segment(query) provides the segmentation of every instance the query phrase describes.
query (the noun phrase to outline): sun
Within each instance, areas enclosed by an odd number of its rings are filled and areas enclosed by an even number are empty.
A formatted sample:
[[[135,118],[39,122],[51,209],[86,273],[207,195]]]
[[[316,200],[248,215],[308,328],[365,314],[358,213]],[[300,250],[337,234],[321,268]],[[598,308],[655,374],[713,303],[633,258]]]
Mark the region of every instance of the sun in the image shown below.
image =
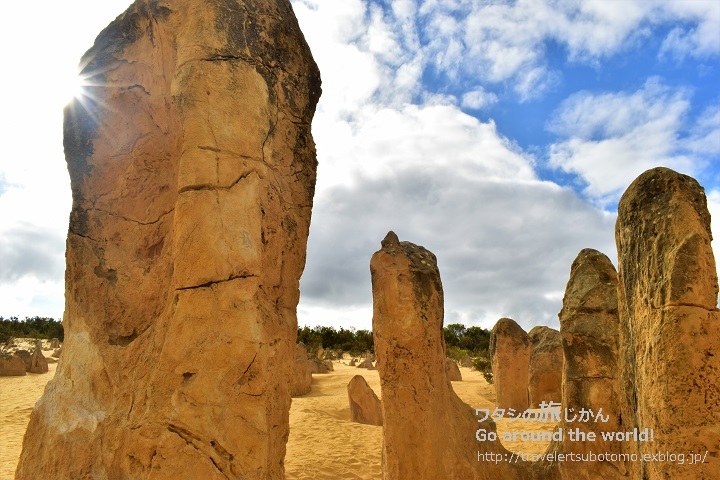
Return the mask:
[[[87,94],[87,88],[90,84],[86,77],[73,68],[64,72],[56,78],[54,83],[58,100],[61,100],[64,105],[70,102],[74,99],[80,99]]]

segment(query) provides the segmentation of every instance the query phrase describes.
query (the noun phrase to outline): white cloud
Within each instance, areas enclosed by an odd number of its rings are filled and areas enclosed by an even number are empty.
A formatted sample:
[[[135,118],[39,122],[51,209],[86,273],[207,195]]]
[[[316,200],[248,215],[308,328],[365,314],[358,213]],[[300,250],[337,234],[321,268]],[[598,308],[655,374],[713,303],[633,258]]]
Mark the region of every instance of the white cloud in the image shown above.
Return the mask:
[[[369,328],[371,316],[369,261],[387,231],[394,230],[401,239],[423,245],[437,255],[445,292],[446,320],[491,327],[500,316],[511,316],[527,327],[538,324],[556,324],[562,298],[555,293],[563,290],[575,255],[584,247],[598,248],[614,258],[613,216],[600,212],[578,198],[572,191],[547,182],[507,178],[487,179],[466,177],[461,171],[424,164],[417,166],[390,164],[384,177],[358,178],[355,185],[331,188],[316,202],[313,214],[306,270],[303,277],[299,322],[314,325],[322,309],[326,318],[340,318],[352,311],[358,328]],[[314,311],[314,318],[304,318],[304,311]]]
[[[62,140],[62,109],[77,89],[77,66],[83,53],[90,47],[99,31],[131,4],[131,0],[109,0],[101,2],[86,0],[59,2],[41,0],[32,7],[42,14],[32,15],[33,31],[29,32],[21,19],[28,17],[28,5],[18,3],[5,3],[0,21],[0,57],[6,67],[0,79],[0,89],[3,93],[3,116],[0,120],[0,142],[3,146],[3,154],[0,158],[0,172],[4,186],[0,184],[0,315],[32,316],[37,315],[60,317],[64,309],[63,283],[65,237],[67,229],[71,199],[67,169],[64,158]]]
[[[497,102],[498,98],[496,94],[487,91],[481,87],[475,89],[467,92],[462,97],[462,106],[465,108],[479,110],[487,107]]]
[[[661,54],[669,54],[680,59],[687,57],[704,58],[717,55],[720,50],[720,2],[712,0],[670,0],[663,5],[667,16],[676,18],[685,24],[684,25],[673,28],[665,39],[661,47]]]
[[[16,316],[20,318],[40,316],[62,319],[64,308],[64,297],[62,293],[64,289],[64,281],[63,277],[50,281],[41,281],[31,276],[25,276],[10,284],[3,285],[0,289],[0,304],[2,308],[0,315],[5,317]]]
[[[687,149],[694,153],[702,155],[720,155],[720,105],[709,105],[698,119],[690,137],[686,142]]]
[[[566,48],[569,60],[594,65],[605,59],[634,47],[654,34],[654,27],[682,24],[669,32],[658,54],[669,54],[681,58],[686,56],[703,57],[717,56],[720,52],[720,3],[713,0],[635,0],[613,1],[602,0],[566,1],[532,0],[477,2],[470,0],[425,0],[420,8],[418,22],[423,26],[428,40],[425,46],[427,59],[433,67],[445,73],[452,82],[466,75],[490,84],[509,83],[523,101],[540,96],[557,83],[559,73],[549,67],[546,48],[549,41]]]
[[[560,77],[546,66],[544,41],[550,38],[565,44],[573,59],[591,62],[625,47],[627,42],[647,34],[632,30],[650,17],[647,8],[634,4],[626,16],[605,2],[574,4],[519,1],[514,6],[445,0],[423,2],[418,10],[411,2],[396,3],[389,9],[356,9],[350,30],[372,29],[381,33],[375,45],[360,34],[353,37],[352,49],[364,60],[339,63],[333,49],[349,48],[320,27],[330,21],[322,1],[316,1],[317,9],[300,15],[300,21],[324,78],[324,92],[313,125],[319,163],[317,189],[299,315],[300,323],[369,328],[372,314],[368,263],[388,229],[394,229],[400,238],[424,245],[438,255],[446,296],[446,319],[490,327],[502,315],[512,316],[525,325],[554,324],[572,260],[581,248],[594,247],[615,258],[613,235],[614,217],[580,200],[571,190],[537,179],[532,158],[498,133],[493,122],[482,122],[459,109],[480,109],[500,100],[483,82],[508,82],[522,100],[532,98],[551,88]],[[689,107],[689,93],[650,82],[636,93],[579,94],[564,103],[552,128],[566,139],[553,147],[555,166],[583,175],[593,195],[603,198],[627,186],[637,173],[654,165],[661,154],[672,161],[669,166],[687,171],[684,158],[670,146]],[[430,67],[446,75],[450,84],[470,75],[475,81],[471,89],[465,89],[459,99],[447,92],[422,90],[421,76]],[[342,112],[337,91],[363,92]],[[392,64],[400,61],[405,65],[396,70]],[[704,144],[704,137],[697,135],[697,145]]]
[[[657,166],[665,166],[695,176],[704,168],[704,157],[692,154],[707,146],[717,134],[717,127],[708,129],[715,119],[713,112],[709,112],[701,120],[701,125],[706,127],[704,137],[700,132],[694,137],[681,137],[690,106],[688,90],[665,87],[656,79],[651,79],[637,92],[616,92],[595,94],[587,92],[581,92],[573,95],[563,102],[549,125],[550,131],[567,138],[550,146],[550,165],[563,171],[580,175],[587,184],[585,193],[601,203],[615,201],[621,192],[634,178],[647,169]]]
[[[716,234],[720,231],[720,189],[715,189],[707,192],[707,202],[708,210],[711,216],[711,231],[714,233],[711,245],[715,256],[716,266],[720,269],[720,235]]]

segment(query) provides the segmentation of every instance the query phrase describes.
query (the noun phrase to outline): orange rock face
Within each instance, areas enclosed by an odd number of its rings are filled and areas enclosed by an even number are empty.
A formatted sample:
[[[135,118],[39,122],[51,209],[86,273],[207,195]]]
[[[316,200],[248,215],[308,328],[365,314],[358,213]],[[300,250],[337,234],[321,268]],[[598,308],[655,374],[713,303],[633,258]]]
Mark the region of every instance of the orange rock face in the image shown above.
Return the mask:
[[[315,183],[316,162],[310,124],[320,92],[320,76],[287,0],[178,0],[171,2],[139,0],[100,34],[81,62],[90,82],[102,85],[66,109],[64,142],[74,197],[67,243],[65,334],[62,363],[31,416],[16,478],[145,478],[168,479],[282,478],[297,324],[296,313]]]
[[[382,411],[382,405],[376,394],[361,375],[357,375],[352,378],[347,387],[350,410],[351,421],[364,424],[380,426],[383,424]]]
[[[408,242],[401,242],[391,231],[382,242],[382,249],[374,254],[371,261],[373,301],[373,330],[378,369],[381,381],[383,409],[383,476],[384,480],[427,479],[469,480],[476,479],[513,479],[528,478],[525,464],[497,463],[478,458],[479,453],[510,454],[496,441],[476,441],[477,429],[495,432],[495,424],[490,420],[479,423],[474,411],[457,397],[448,380],[445,367],[445,346],[442,332],[443,318],[443,291],[435,256],[424,248]]]
[[[497,407],[505,409],[513,409],[517,412],[522,412],[529,407],[528,391],[530,358],[532,351],[532,343],[526,332],[513,319],[503,318],[496,323],[491,332],[489,352],[491,356]]]
[[[620,284],[619,307],[620,329],[619,333],[621,378],[622,424],[624,429],[651,429],[654,433],[654,441],[627,444],[628,450],[641,454],[661,451],[678,452],[709,452],[705,463],[691,466],[668,462],[641,461],[631,465],[635,478],[660,479],[703,479],[720,478],[720,315],[717,308],[718,284],[715,261],[711,246],[710,220],[703,188],[692,178],[664,168],[657,168],[645,172],[633,182],[620,199],[616,228]]]
[[[560,403],[561,399],[563,359],[562,345],[560,332],[551,328],[543,326],[535,326],[528,334],[533,346],[529,363],[528,382],[528,400],[531,408],[539,408],[542,402],[548,403],[553,402]]]

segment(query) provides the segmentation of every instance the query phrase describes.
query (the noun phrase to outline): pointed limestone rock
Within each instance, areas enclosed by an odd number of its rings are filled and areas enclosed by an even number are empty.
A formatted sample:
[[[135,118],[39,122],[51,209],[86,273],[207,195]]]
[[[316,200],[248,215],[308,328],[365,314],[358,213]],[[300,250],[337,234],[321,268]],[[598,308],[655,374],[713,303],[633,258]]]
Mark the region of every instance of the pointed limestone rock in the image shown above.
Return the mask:
[[[453,359],[446,358],[445,363],[448,380],[453,381],[462,381],[462,376],[457,363]]]
[[[562,406],[572,412],[579,412],[583,409],[601,412],[607,421],[573,422],[564,422],[562,428],[566,432],[570,429],[579,429],[584,433],[594,432],[597,440],[584,442],[571,442],[566,435],[560,452],[582,454],[621,453],[621,442],[603,440],[602,432],[618,432],[620,416],[617,385],[618,377],[617,361],[618,347],[618,280],[616,270],[607,256],[595,250],[585,248],[578,255],[572,265],[559,318],[564,360],[563,375]],[[558,464],[564,480],[589,480],[620,479],[627,470],[625,463],[619,460],[596,462],[591,469],[582,463],[562,462]]]
[[[527,333],[533,346],[529,364],[528,385],[528,396],[530,408],[539,408],[541,403],[560,402],[561,398],[563,362],[563,352],[560,331],[544,326],[536,326]]]
[[[364,424],[382,426],[382,405],[376,394],[361,375],[357,375],[352,378],[347,387],[350,410],[351,421]]]
[[[532,351],[532,342],[527,334],[513,319],[503,318],[496,323],[491,332],[489,353],[491,357],[497,407],[505,409],[513,408],[517,412],[523,412],[529,407],[528,394],[530,358]]]
[[[374,254],[371,261],[373,304],[373,330],[378,369],[381,380],[383,411],[383,471],[385,480],[426,479],[472,480],[477,479],[528,479],[527,465],[522,462],[514,464],[503,461],[497,464],[478,460],[479,453],[510,454],[496,441],[476,441],[477,429],[495,432],[495,423],[489,420],[479,423],[474,411],[459,399],[452,388],[445,369],[445,347],[443,333],[443,291],[435,255],[424,248],[408,242],[399,242],[394,234],[388,234],[381,250]]]
[[[47,360],[42,353],[42,350],[38,344],[33,352],[30,362],[30,367],[28,371],[30,373],[48,373],[49,369]]]

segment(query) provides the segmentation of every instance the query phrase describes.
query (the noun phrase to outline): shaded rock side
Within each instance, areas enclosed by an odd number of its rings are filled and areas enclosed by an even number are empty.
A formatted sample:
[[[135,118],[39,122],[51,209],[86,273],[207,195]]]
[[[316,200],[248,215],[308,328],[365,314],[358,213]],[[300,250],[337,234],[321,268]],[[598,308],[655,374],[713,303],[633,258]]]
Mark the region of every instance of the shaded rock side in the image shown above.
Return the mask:
[[[30,360],[30,366],[28,370],[29,373],[48,373],[49,369],[47,360],[42,353],[42,350],[38,344],[33,353]]]
[[[22,358],[16,355],[12,355],[3,353],[0,353],[0,376],[22,376],[26,375],[25,363]]]
[[[462,381],[462,376],[457,363],[453,359],[445,358],[445,365],[446,373],[448,380],[453,381]]]
[[[32,366],[32,359],[33,355],[27,350],[23,349],[20,349],[15,351],[14,355],[22,359],[26,372],[29,372]]]
[[[564,361],[563,373],[562,406],[573,415],[584,409],[602,413],[608,422],[584,421],[565,422],[564,418],[561,426],[566,434],[562,446],[555,445],[559,452],[582,454],[621,453],[621,443],[603,440],[601,432],[618,432],[620,416],[617,387],[618,375],[617,363],[618,341],[618,283],[617,272],[608,257],[596,250],[584,249],[578,254],[571,267],[570,277],[566,287],[562,309],[559,315]],[[591,463],[559,462],[554,466],[560,470],[562,480],[597,480],[623,478],[627,471],[625,463],[618,460],[614,462],[605,461]],[[593,432],[597,440],[582,442],[571,442],[567,435],[568,429],[578,430],[586,434]]]
[[[311,366],[313,374],[326,374],[332,371],[332,362],[326,362],[316,357],[312,357],[314,358],[308,360]]]
[[[491,357],[497,407],[507,409],[512,408],[517,412],[522,412],[529,407],[528,391],[530,358],[532,351],[532,343],[526,332],[514,320],[507,318],[501,318],[495,325],[491,331],[489,353]]]
[[[357,375],[352,378],[347,387],[350,410],[350,417],[351,421],[364,424],[380,426],[383,424],[382,411],[382,405],[376,394],[361,375]]]
[[[542,402],[548,404],[552,402],[561,403],[562,393],[563,351],[560,331],[544,326],[536,326],[527,333],[533,346],[529,362],[528,383],[528,399],[530,408],[539,408]]]
[[[306,359],[296,359],[293,368],[293,375],[291,391],[291,396],[296,397],[304,395],[310,392],[311,388],[313,368],[312,362]]]
[[[357,364],[357,368],[360,368],[373,369],[374,365],[373,366],[373,361],[368,358]]]
[[[710,217],[703,188],[692,178],[665,168],[655,168],[640,175],[628,188],[620,200],[616,225],[616,241],[618,250],[619,298],[619,328],[622,429],[627,430],[648,428],[654,432],[654,441],[622,444],[631,452],[644,453],[665,452],[708,452],[706,463],[690,466],[669,462],[641,461],[630,465],[633,479],[720,479],[720,316],[717,309],[718,285],[715,260],[711,246]]]
[[[298,360],[307,360],[309,357],[308,351],[306,346],[303,342],[299,342],[296,344],[295,351],[295,359]]]
[[[424,479],[432,480],[505,479],[526,478],[525,464],[495,463],[478,460],[478,452],[508,453],[499,442],[478,442],[475,437],[478,428],[495,431],[495,424],[490,420],[479,423],[474,411],[460,400],[452,389],[445,370],[445,345],[442,331],[443,317],[443,291],[435,255],[424,248],[408,242],[401,242],[391,231],[382,242],[382,249],[374,254],[370,263],[373,298],[373,332],[382,392],[383,414],[383,478],[387,480]]]
[[[296,308],[305,256],[316,173],[316,159],[310,124],[320,92],[320,77],[288,0],[138,0],[103,31],[81,62],[91,95],[73,101],[65,110],[64,143],[73,196],[67,244],[65,331],[62,362],[31,416],[17,472],[18,480],[44,478],[141,478],[168,479],[283,478],[297,326]]]

